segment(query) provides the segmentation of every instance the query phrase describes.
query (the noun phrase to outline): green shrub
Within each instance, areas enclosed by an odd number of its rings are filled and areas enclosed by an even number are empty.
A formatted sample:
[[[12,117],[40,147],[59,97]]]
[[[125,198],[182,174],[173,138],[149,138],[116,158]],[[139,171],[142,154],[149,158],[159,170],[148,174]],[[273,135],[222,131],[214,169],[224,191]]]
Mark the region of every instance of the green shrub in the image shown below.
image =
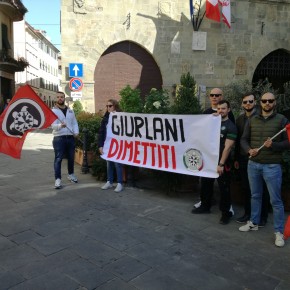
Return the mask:
[[[152,88],[149,93],[145,98],[144,113],[159,114],[165,114],[169,113],[169,107],[170,105],[168,92],[165,90],[158,90],[154,88]]]
[[[141,113],[143,110],[143,102],[141,98],[140,91],[139,89],[132,89],[128,84],[126,87],[122,89],[119,93],[121,97],[120,101],[119,103],[122,110],[122,111],[132,113]]]
[[[76,116],[82,112],[83,111],[83,107],[80,101],[78,100],[76,100],[73,104],[73,110]]]
[[[102,118],[99,114],[91,113],[83,111],[76,116],[78,122],[80,134],[79,135],[80,138],[83,142],[84,134],[84,130],[87,130],[87,148],[85,149],[90,150],[96,152],[97,150],[97,142],[98,134]],[[78,140],[76,146],[79,148],[83,149],[83,147],[82,142]]]
[[[180,80],[180,86],[177,86],[176,93],[176,95],[174,99],[174,103],[170,111],[174,114],[200,114],[201,112],[201,107],[199,101],[197,97],[196,83],[194,79],[189,73],[186,74],[182,74]]]

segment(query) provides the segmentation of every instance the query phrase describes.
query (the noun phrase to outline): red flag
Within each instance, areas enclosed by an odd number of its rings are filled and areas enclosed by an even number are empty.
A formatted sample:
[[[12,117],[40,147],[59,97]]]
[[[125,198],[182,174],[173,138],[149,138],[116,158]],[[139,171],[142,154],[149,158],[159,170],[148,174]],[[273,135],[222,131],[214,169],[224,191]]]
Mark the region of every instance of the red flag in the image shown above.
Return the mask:
[[[43,129],[48,127],[58,118],[43,101],[38,96],[28,84],[18,89],[18,90],[0,117],[0,152],[1,152],[15,158],[20,159],[23,144],[28,133],[29,132],[36,129]]]
[[[230,0],[219,0],[219,2],[222,6],[222,15],[223,21],[230,29],[231,25],[231,5]]]
[[[285,126],[288,137],[289,143],[290,141],[290,124],[288,124]]]
[[[285,226],[284,231],[284,238],[285,240],[289,238],[290,236],[290,216],[288,216]]]
[[[206,17],[213,20],[220,22],[220,13],[219,9],[218,0],[206,0]]]

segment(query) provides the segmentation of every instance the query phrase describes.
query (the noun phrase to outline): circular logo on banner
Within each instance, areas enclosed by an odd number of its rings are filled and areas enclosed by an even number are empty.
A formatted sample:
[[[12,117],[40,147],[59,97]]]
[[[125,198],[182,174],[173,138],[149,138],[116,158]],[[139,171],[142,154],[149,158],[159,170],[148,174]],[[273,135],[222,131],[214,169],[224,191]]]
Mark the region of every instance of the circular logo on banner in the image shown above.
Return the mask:
[[[203,167],[203,162],[202,155],[200,151],[196,149],[190,148],[183,154],[183,161],[186,168],[190,171],[200,171]]]
[[[34,129],[42,127],[45,121],[45,117],[43,111],[38,103],[33,100],[29,99],[23,99],[23,98],[14,102],[8,107],[2,123],[2,129],[7,136],[16,137],[22,137],[26,130]]]
[[[83,86],[83,81],[79,78],[72,78],[69,83],[70,90],[74,91],[78,91],[82,90]]]

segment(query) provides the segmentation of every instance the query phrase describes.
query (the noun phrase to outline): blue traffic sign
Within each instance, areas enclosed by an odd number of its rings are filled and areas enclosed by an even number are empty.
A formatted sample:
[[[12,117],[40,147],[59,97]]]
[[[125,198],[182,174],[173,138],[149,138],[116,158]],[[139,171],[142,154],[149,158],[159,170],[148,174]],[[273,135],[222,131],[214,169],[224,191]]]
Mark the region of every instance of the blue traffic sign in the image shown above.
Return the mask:
[[[69,63],[69,77],[83,77],[83,64],[81,63]]]
[[[75,91],[73,92],[81,91],[81,90],[83,87],[83,83],[81,79],[77,78],[72,78],[69,83],[70,90]]]

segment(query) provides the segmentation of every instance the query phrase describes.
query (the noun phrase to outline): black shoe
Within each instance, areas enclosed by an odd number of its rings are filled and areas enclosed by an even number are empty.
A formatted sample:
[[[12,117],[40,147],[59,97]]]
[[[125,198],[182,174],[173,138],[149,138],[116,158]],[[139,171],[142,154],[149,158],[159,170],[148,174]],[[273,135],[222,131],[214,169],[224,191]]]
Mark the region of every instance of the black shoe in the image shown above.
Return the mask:
[[[258,225],[258,227],[262,228],[263,226],[264,228],[267,222],[267,220],[262,219]]]
[[[210,213],[210,209],[209,209],[205,207],[201,206],[197,208],[194,207],[191,212],[191,213],[196,214],[205,214]]]
[[[250,220],[250,215],[244,214],[244,215],[236,219],[236,222],[239,223],[245,223]]]
[[[223,213],[220,219],[219,223],[223,225],[227,225],[230,221],[230,215],[226,214],[225,216]]]

